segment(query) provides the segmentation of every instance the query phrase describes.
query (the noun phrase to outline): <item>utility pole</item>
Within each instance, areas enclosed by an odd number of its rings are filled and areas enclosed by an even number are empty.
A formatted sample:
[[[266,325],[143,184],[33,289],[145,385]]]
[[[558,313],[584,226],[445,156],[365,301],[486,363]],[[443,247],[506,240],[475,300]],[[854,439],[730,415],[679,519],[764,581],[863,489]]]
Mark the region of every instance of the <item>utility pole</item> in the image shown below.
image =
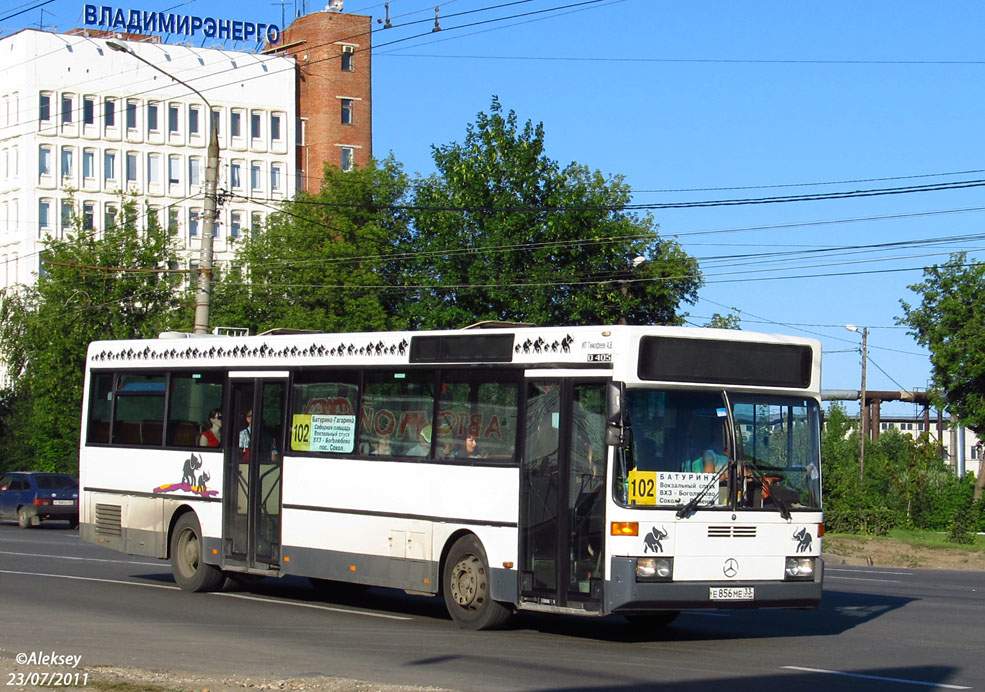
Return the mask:
[[[869,435],[869,422],[868,407],[866,399],[867,342],[867,327],[862,327],[861,355],[862,360],[861,367],[861,387],[860,396],[861,400],[860,423],[859,470],[858,480],[859,490],[861,493],[864,475],[864,461],[865,445]]]

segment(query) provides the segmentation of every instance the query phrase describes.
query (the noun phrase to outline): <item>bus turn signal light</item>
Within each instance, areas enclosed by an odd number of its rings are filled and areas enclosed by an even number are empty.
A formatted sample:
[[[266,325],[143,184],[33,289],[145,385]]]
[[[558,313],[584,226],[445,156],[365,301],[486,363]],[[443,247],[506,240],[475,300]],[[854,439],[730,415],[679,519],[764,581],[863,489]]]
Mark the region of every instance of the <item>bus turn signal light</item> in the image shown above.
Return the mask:
[[[611,535],[618,536],[639,536],[639,527],[638,522],[611,522]]]

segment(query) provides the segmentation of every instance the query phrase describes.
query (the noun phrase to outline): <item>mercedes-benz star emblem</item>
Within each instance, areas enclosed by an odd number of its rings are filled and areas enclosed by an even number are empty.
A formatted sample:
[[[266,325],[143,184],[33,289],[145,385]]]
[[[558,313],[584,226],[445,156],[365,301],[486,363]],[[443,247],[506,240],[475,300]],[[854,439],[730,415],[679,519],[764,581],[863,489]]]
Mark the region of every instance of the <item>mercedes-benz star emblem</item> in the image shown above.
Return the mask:
[[[723,566],[723,571],[726,577],[731,578],[735,577],[737,574],[739,569],[739,565],[737,560],[733,558],[728,558],[725,562]]]

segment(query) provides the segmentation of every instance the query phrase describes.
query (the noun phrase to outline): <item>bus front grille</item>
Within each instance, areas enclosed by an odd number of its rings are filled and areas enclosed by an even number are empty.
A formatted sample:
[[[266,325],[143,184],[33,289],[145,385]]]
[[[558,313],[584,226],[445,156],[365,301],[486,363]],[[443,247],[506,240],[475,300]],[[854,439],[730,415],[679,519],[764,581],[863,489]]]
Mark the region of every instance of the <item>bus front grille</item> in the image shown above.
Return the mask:
[[[708,538],[756,538],[757,534],[757,526],[750,526],[710,525],[708,528]]]

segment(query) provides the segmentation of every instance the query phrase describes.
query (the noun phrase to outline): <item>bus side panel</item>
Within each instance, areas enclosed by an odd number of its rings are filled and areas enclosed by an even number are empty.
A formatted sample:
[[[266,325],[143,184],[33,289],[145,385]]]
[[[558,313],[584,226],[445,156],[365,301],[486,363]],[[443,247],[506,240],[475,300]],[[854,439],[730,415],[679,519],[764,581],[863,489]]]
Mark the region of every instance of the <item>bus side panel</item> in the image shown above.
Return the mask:
[[[196,512],[205,538],[221,539],[221,522],[222,454],[176,450],[87,447],[83,449],[82,498],[80,504],[80,534],[83,540],[100,544],[129,554],[165,558],[168,552],[168,530],[174,513],[184,507],[191,507]],[[186,481],[193,476],[197,479],[194,485]],[[195,463],[187,463],[194,453]]]
[[[489,467],[426,463],[313,458],[290,458],[285,461],[283,538],[285,572],[434,593],[440,588],[440,561],[450,539],[465,530],[474,533],[482,543],[492,569],[502,571],[504,563],[517,563],[518,468],[514,467]],[[515,582],[515,575],[497,581]]]

